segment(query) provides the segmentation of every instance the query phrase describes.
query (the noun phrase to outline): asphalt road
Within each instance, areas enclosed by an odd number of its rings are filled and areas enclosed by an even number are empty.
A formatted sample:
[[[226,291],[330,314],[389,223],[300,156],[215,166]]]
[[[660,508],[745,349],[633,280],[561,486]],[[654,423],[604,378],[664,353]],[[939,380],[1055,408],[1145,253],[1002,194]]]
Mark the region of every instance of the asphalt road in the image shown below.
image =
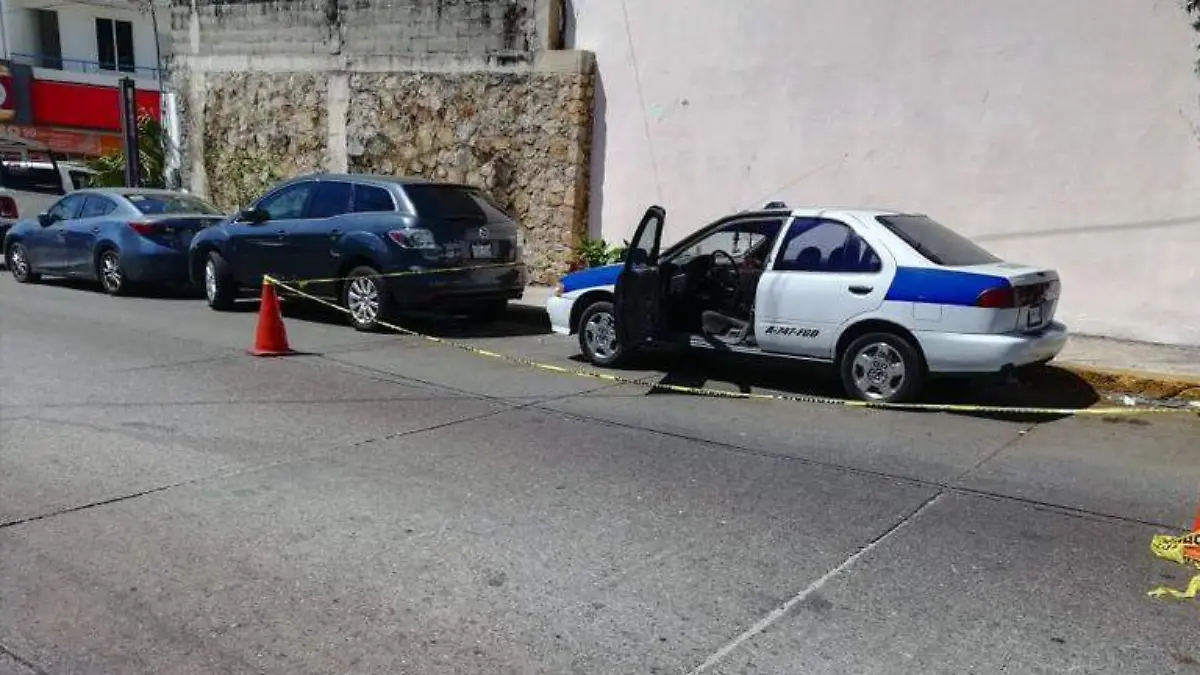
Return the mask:
[[[0,288],[0,673],[908,673],[1200,673],[1200,603],[1148,599],[1153,585],[1184,586],[1188,571],[1151,556],[1150,537],[1189,524],[1200,499],[1200,420],[1193,416],[1031,419],[882,411],[649,394],[646,388],[546,373],[469,355],[408,336],[358,334],[327,313],[292,308],[287,323],[292,345],[308,355],[262,360],[246,355],[256,320],[253,310],[218,315],[193,298],[111,298],[79,285],[18,286],[5,277]],[[829,392],[818,373],[671,356],[628,376],[760,391]],[[573,366],[574,344],[522,319],[475,331],[456,323],[421,320],[414,324],[502,352]],[[1007,396],[949,389],[934,396]]]

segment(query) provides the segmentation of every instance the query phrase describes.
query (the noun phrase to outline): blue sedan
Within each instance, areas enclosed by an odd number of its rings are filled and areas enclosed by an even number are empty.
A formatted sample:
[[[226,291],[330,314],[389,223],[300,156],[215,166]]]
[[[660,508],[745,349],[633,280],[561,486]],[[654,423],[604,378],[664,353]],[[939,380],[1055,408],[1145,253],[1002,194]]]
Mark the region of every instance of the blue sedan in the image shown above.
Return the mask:
[[[194,233],[225,218],[214,206],[192,195],[164,190],[113,188],[80,190],[69,193],[35,219],[23,220],[14,225],[3,239],[5,260],[14,278],[21,283],[37,282],[42,275],[98,280],[107,293],[120,296],[139,284],[188,283],[187,251]]]

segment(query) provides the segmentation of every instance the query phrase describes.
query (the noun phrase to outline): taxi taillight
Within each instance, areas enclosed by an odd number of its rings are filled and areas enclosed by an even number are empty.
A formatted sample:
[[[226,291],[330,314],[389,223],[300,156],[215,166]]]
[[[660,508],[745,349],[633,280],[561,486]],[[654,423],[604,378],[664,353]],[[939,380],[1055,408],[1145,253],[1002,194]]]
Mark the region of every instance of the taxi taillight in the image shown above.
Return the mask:
[[[1002,286],[989,289],[980,294],[975,302],[975,306],[983,308],[1008,309],[1016,307],[1016,296],[1013,288],[1009,286]]]

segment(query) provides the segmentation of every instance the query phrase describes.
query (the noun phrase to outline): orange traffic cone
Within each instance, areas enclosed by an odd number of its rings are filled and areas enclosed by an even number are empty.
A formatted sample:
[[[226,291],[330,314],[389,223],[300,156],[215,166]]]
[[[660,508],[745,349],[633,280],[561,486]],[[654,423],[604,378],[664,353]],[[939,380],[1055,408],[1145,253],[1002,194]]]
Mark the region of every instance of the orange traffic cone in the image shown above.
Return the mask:
[[[289,346],[278,299],[273,285],[264,279],[254,347],[249,352],[255,356],[281,356],[295,353]]]

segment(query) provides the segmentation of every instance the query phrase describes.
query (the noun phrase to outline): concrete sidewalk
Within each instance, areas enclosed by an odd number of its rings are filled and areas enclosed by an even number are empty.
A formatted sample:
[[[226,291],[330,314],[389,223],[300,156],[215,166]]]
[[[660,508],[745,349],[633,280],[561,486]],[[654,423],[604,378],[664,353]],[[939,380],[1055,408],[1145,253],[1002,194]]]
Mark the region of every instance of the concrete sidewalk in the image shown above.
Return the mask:
[[[1176,346],[1115,340],[1083,335],[1072,335],[1065,349],[1055,361],[1053,365],[1073,372],[1097,390],[1140,395],[1155,398],[1183,398],[1200,400],[1200,346]],[[546,301],[553,293],[553,288],[541,286],[529,286],[523,299],[514,303],[516,308],[528,311],[544,312]]]

